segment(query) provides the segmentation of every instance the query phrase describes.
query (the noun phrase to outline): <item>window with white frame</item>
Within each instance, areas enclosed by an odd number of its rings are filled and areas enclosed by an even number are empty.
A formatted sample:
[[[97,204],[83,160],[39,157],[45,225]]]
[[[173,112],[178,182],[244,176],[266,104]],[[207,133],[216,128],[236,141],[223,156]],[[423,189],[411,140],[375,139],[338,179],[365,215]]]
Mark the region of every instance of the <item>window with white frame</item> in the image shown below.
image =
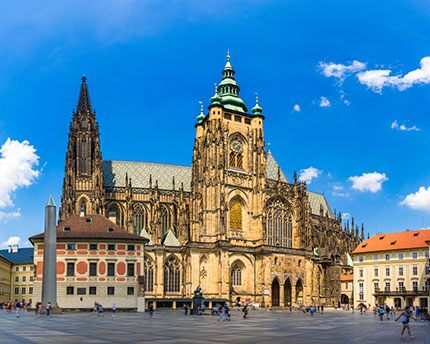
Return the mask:
[[[413,291],[416,291],[414,292],[418,291],[418,281],[413,281],[412,284]]]
[[[412,273],[414,276],[418,275],[418,267],[417,266],[413,266],[412,269]]]
[[[385,254],[385,260],[388,261],[390,260],[390,254]]]
[[[359,277],[361,277],[362,278],[364,274],[363,271],[363,269],[360,269],[359,272]]]
[[[418,253],[417,252],[413,252],[412,254],[412,258],[415,259],[419,258],[418,257]]]
[[[364,283],[359,283],[359,300],[364,300]]]
[[[401,265],[401,267],[399,267],[399,276],[403,276],[404,274],[404,269]]]
[[[378,277],[379,275],[379,269],[378,268],[374,268],[374,277]]]
[[[385,271],[385,275],[388,276],[390,276],[390,268],[388,267],[386,267]]]

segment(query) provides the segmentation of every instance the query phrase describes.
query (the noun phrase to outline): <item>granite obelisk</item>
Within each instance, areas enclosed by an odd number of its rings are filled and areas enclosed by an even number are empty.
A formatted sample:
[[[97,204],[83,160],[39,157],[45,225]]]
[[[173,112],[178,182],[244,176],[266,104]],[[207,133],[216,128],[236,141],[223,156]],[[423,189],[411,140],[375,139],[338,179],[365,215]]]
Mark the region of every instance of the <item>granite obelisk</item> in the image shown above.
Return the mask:
[[[57,305],[57,291],[56,268],[56,247],[57,243],[56,222],[56,206],[51,195],[45,208],[45,217],[44,240],[43,276],[42,287],[42,304],[45,308],[49,301],[54,309]]]

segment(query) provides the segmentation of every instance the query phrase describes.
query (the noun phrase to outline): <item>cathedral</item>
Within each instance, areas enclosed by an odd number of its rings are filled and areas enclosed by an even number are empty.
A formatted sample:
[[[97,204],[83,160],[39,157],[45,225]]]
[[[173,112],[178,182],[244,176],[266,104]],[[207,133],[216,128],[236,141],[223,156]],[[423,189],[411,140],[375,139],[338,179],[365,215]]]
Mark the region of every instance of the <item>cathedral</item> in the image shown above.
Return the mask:
[[[299,305],[322,304],[331,305],[340,301],[340,275],[348,269],[348,256],[364,237],[364,229],[354,224],[343,227],[340,213],[333,212],[323,195],[309,191],[305,183],[297,180],[295,172],[292,181],[288,180],[270,150],[266,149],[264,134],[264,112],[257,99],[250,112],[239,94],[240,90],[228,55],[220,83],[216,87],[206,113],[202,110],[196,119],[194,144],[191,166],[183,166],[145,162],[103,160],[96,114],[92,109],[86,78],[82,77],[79,99],[70,124],[60,211],[60,224],[73,216],[103,215],[118,226],[148,239],[143,260],[143,275],[137,276],[143,296],[158,305],[174,305],[191,299],[199,285],[204,297],[211,302],[247,300],[263,307],[294,307]]]

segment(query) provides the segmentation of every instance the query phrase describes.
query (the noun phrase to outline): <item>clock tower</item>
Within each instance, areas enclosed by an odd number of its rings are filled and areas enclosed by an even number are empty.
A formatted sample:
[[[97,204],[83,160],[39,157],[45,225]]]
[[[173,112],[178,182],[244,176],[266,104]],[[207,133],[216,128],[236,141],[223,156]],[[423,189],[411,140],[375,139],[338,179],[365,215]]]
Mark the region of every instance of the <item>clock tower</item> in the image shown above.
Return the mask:
[[[258,99],[250,114],[244,102],[239,96],[240,89],[234,78],[235,72],[227,54],[227,60],[222,73],[223,77],[220,83],[216,87],[207,114],[203,114],[203,107],[197,119],[193,158],[192,183],[192,205],[191,228],[193,240],[211,242],[225,240],[253,245],[262,242],[264,195],[266,172],[266,161],[263,124],[264,118]]]

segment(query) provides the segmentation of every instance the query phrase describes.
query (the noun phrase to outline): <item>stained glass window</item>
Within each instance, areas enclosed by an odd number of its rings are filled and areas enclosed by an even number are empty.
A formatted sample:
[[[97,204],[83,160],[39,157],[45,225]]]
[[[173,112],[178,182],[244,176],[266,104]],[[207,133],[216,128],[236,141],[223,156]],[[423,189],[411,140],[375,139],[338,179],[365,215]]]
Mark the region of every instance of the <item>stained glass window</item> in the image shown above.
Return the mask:
[[[147,229],[148,227],[148,213],[147,209],[143,204],[139,203],[135,203],[133,206],[133,217],[134,229],[135,233],[139,235],[142,230],[143,229]]]
[[[144,261],[144,290],[147,292],[153,292],[154,280],[154,261],[149,257],[145,256]]]
[[[234,286],[240,286],[242,285],[241,276],[242,266],[241,264],[236,262],[236,263],[233,264],[231,270],[231,284]]]
[[[230,229],[242,229],[242,206],[240,200],[236,198],[231,201],[230,210]]]
[[[168,293],[171,292],[180,292],[180,265],[179,260],[172,256],[170,256],[167,260],[164,266],[164,291]]]
[[[292,224],[289,215],[288,209],[285,203],[278,199],[274,199],[268,203],[266,213],[266,244],[273,246],[292,247]]]

